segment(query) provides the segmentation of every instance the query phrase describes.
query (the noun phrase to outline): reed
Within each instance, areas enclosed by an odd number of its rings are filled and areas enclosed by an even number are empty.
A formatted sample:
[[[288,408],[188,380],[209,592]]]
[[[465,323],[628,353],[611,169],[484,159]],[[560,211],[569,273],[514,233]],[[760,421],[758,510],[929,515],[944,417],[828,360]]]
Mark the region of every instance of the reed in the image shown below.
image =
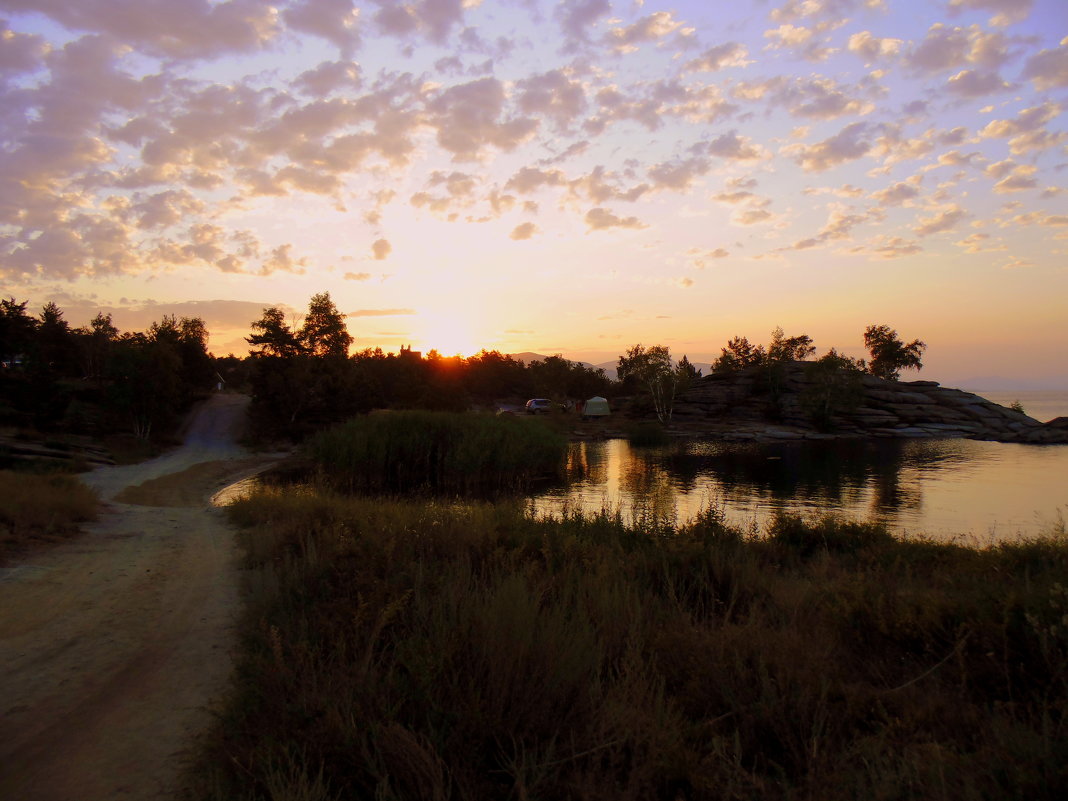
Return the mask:
[[[308,452],[327,486],[351,492],[400,492],[423,491],[454,494],[518,490],[538,478],[557,475],[561,471],[566,442],[562,436],[537,421],[472,414],[422,411],[404,411],[361,416],[319,434],[308,443]]]
[[[240,502],[230,509],[247,546],[250,598],[238,686],[196,770],[201,798],[557,799],[1062,798],[1068,782],[1068,544],[1062,536],[977,549],[890,537],[835,521],[781,519],[767,536],[732,529],[714,509],[685,526],[645,531],[609,514],[532,518],[519,503],[466,504],[272,492]]]
[[[45,474],[0,470],[0,564],[25,551],[40,544],[60,540],[75,534],[80,524],[95,518],[99,507],[99,500],[95,492],[70,474]]]

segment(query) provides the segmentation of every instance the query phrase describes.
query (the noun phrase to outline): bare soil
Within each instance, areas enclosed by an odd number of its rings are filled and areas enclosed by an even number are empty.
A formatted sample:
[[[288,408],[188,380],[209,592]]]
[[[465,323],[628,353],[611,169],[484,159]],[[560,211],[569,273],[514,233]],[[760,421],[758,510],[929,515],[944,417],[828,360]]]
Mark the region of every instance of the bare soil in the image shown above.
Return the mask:
[[[251,475],[271,463],[271,457],[252,457],[235,443],[248,398],[218,394],[193,414],[182,446],[145,464],[99,468],[83,477],[109,503],[106,511],[81,537],[31,557],[27,562],[0,571],[0,799],[38,800],[155,799],[176,797],[181,771],[200,734],[210,725],[213,706],[222,700],[231,671],[235,620],[239,607],[235,541],[220,511],[210,506],[210,496],[224,485]]]

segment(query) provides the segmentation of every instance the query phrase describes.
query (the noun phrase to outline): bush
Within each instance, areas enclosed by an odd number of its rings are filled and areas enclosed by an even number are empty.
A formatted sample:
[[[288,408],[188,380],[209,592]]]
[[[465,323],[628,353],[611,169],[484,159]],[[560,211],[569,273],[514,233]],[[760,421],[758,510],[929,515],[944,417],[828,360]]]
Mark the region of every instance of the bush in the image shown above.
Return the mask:
[[[316,435],[306,448],[326,485],[351,492],[393,492],[426,491],[440,493],[496,492],[517,490],[538,478],[560,474],[567,441],[540,421],[448,412],[406,411],[361,416]]]

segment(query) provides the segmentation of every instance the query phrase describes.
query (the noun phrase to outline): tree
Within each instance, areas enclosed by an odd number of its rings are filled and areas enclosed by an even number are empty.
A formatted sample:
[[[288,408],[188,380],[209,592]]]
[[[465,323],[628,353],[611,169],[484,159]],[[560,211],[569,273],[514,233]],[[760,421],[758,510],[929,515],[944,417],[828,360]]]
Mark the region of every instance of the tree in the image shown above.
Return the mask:
[[[112,315],[98,312],[88,326],[78,329],[76,333],[79,339],[83,370],[86,378],[97,379],[103,376],[107,368],[108,361],[114,349],[114,343],[119,339],[119,332],[112,322]]]
[[[785,337],[782,327],[776,327],[772,333],[772,338],[767,351],[767,362],[778,362],[803,361],[816,351],[810,336],[803,334],[792,337]]]
[[[346,327],[344,318],[337,309],[328,291],[314,295],[310,300],[308,313],[297,336],[298,341],[312,356],[347,356],[349,347],[353,340]]]
[[[833,347],[823,357],[805,365],[808,381],[800,400],[818,427],[828,429],[832,427],[834,415],[857,407],[863,401],[864,395],[861,376],[865,369],[864,361],[841,355]]]
[[[250,355],[261,356],[291,357],[301,352],[302,348],[296,335],[286,322],[284,313],[279,307],[268,307],[263,310],[263,316],[258,320],[250,323],[254,333],[245,339],[254,348],[250,350]]]
[[[36,327],[34,355],[35,368],[54,377],[70,375],[75,371],[76,359],[75,340],[69,326],[57,304],[50,302],[43,307],[39,322]]]
[[[33,343],[33,339],[37,326],[37,320],[26,313],[27,301],[19,303],[12,297],[8,299],[0,299],[0,360],[13,362],[27,352]]]
[[[872,357],[868,365],[869,372],[874,376],[888,380],[897,380],[902,369],[922,369],[921,357],[927,346],[919,339],[907,344],[900,340],[896,331],[885,325],[871,325],[864,331],[864,342]]]
[[[636,384],[645,388],[650,394],[656,414],[661,423],[669,422],[672,415],[675,396],[680,387],[680,373],[673,367],[668,346],[656,345],[645,348],[639,343],[627,350],[625,356],[620,356],[617,368],[617,376],[620,382]]]
[[[712,365],[712,370],[717,373],[730,373],[739,371],[750,366],[762,364],[765,360],[767,355],[762,346],[758,345],[754,347],[746,337],[736,337],[729,341],[725,347],[721,349],[721,354]]]

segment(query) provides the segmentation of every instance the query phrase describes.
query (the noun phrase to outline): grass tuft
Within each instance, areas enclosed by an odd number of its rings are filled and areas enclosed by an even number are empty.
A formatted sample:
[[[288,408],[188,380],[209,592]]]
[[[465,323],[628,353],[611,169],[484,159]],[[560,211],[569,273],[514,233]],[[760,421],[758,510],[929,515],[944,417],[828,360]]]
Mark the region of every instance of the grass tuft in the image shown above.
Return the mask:
[[[47,474],[0,470],[0,564],[8,561],[19,554],[39,545],[64,539],[76,533],[81,523],[95,519],[100,504],[96,493],[73,476],[65,474]]]

